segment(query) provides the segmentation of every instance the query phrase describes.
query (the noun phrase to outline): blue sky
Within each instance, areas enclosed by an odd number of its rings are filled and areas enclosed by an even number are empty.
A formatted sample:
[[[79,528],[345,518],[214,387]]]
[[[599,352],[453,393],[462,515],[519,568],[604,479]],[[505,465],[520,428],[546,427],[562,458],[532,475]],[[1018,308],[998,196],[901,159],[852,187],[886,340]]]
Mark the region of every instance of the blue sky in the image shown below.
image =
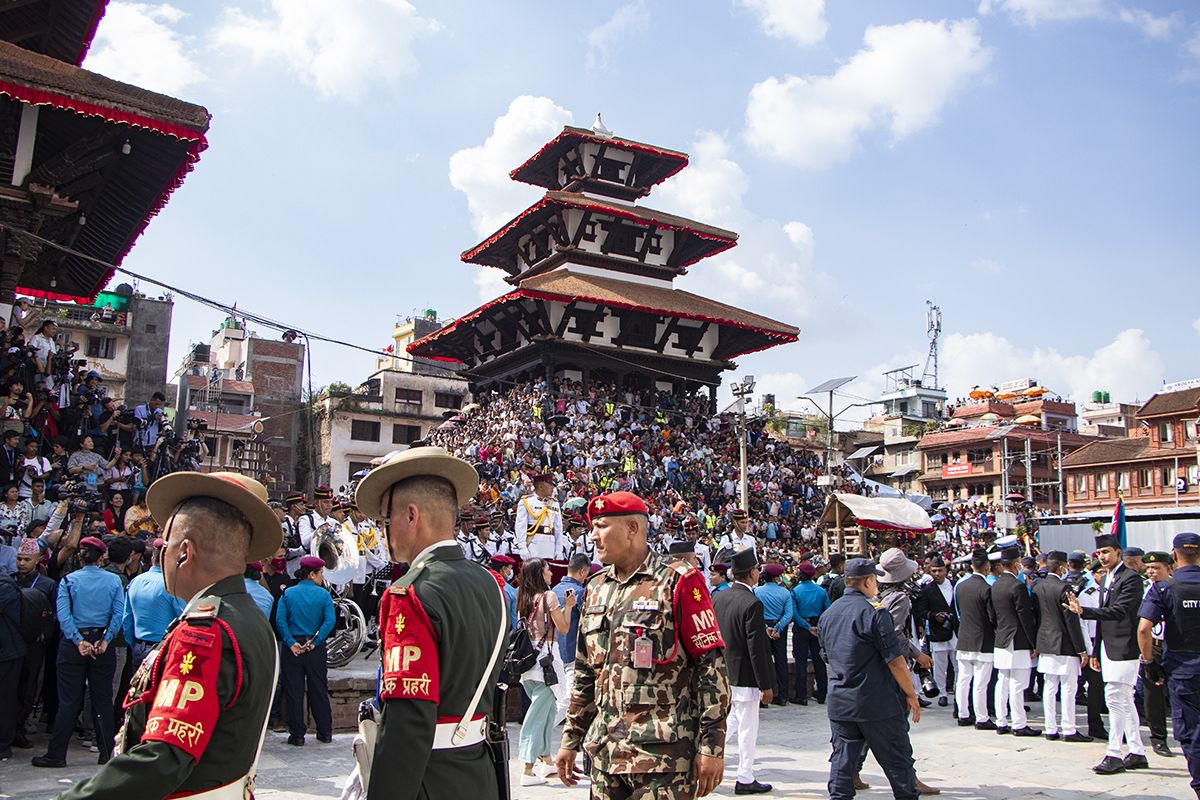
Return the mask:
[[[395,318],[427,307],[455,317],[502,291],[494,270],[462,264],[457,256],[534,200],[538,190],[510,183],[507,173],[567,122],[588,126],[597,110],[617,134],[691,152],[691,167],[643,202],[740,232],[738,248],[695,267],[675,284],[790,322],[803,329],[799,343],[746,357],[739,364],[781,402],[832,376],[861,375],[848,391],[873,397],[884,369],[924,360],[924,301],[930,297],[944,309],[943,381],[952,393],[1017,377],[1035,377],[1055,391],[1076,396],[1104,388],[1123,400],[1146,399],[1162,382],[1200,376],[1197,282],[1200,109],[1200,12],[1189,3],[1058,0],[821,3],[817,0],[735,0],[731,2],[485,3],[367,0],[144,4],[113,1],[85,67],[203,104],[214,114],[208,152],[126,261],[130,268],[261,313],[365,345],[385,346]],[[360,382],[373,367],[370,355],[320,345],[313,351],[316,382]],[[216,313],[181,299],[176,305],[171,364],[220,322]]]

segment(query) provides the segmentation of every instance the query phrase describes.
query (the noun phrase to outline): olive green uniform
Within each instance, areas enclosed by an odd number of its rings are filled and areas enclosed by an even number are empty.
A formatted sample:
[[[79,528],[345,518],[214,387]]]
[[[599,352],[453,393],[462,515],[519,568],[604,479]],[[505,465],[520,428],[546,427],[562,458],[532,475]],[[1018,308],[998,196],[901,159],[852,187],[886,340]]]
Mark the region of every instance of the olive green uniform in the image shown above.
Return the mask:
[[[246,590],[242,574],[222,579],[197,596],[168,630],[162,650],[152,666],[150,657],[135,676],[125,703],[127,716],[118,740],[120,751],[91,778],[79,783],[60,796],[60,800],[148,800],[208,791],[245,777],[258,756],[263,725],[273,694],[277,644],[268,623]],[[215,700],[216,722],[186,716]],[[205,664],[205,652],[219,653],[219,664]],[[184,678],[183,684],[170,685],[173,674]],[[195,686],[188,686],[188,678],[195,678]],[[146,736],[162,737],[154,740],[142,740]],[[168,741],[177,734],[177,745]]]

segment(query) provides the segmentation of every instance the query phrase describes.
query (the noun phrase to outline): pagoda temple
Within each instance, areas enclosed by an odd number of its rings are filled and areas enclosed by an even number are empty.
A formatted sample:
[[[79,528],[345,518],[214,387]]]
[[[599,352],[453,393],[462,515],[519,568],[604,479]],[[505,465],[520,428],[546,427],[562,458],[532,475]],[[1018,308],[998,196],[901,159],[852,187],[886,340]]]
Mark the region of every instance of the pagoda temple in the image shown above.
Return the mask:
[[[16,293],[55,300],[90,302],[113,274],[107,264],[119,265],[151,218],[162,209],[204,151],[210,118],[205,108],[113,80],[80,68],[108,0],[23,0],[0,4],[0,227],[0,315],[6,318]],[[82,255],[69,254],[24,233],[30,233]]]
[[[514,289],[408,346],[411,355],[461,363],[474,392],[544,375],[682,392],[709,386],[711,397],[735,357],[797,340],[798,328],[674,287],[690,266],[737,245],[737,233],[635,204],[655,186],[687,166],[687,154],[613,136],[598,117],[592,129],[567,127],[509,175],[514,179],[547,189],[543,197],[498,231],[461,255],[464,262],[503,270]]]

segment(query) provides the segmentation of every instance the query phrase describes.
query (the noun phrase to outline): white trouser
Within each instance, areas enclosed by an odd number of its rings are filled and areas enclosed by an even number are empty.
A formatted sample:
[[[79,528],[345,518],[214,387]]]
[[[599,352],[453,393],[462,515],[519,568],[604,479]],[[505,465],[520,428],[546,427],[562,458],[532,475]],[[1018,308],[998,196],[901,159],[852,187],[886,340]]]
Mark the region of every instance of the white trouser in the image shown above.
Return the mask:
[[[958,706],[958,715],[960,719],[969,719],[971,706],[969,700],[974,703],[976,723],[989,721],[987,702],[987,690],[993,667],[992,659],[977,653],[958,651],[956,658],[957,679],[956,684],[956,702]]]
[[[1121,758],[1121,749],[1122,739],[1126,743],[1130,754],[1145,755],[1145,750],[1139,732],[1140,721],[1134,703],[1134,685],[1125,683],[1105,683],[1105,698],[1109,711],[1109,737],[1106,755]]]
[[[556,695],[556,707],[555,726],[560,725],[564,723],[573,685],[575,666],[575,662],[572,658],[570,661],[563,663],[564,676],[562,683],[564,690]]]
[[[933,662],[934,677],[939,689],[939,696],[949,694],[948,677],[950,664],[955,655],[955,650],[933,650],[931,654]]]
[[[1011,726],[1014,730],[1026,727],[1027,719],[1024,703],[1024,692],[1030,680],[1031,668],[1012,667],[1014,668],[998,670],[999,674],[995,689],[994,701],[996,716],[995,722],[998,727],[1008,727],[1008,716],[1010,709],[1012,718]]]
[[[1058,713],[1058,705],[1056,701],[1061,702],[1061,732],[1065,737],[1077,733],[1075,720],[1076,704],[1076,696],[1078,685],[1078,674],[1055,675],[1046,673],[1044,677],[1042,698],[1045,722],[1045,734],[1059,733]]]
[[[738,753],[738,767],[736,777],[737,783],[751,783],[755,782],[754,761],[756,752],[761,694],[760,689],[748,687],[731,687],[731,706],[727,721],[726,747],[736,741]]]

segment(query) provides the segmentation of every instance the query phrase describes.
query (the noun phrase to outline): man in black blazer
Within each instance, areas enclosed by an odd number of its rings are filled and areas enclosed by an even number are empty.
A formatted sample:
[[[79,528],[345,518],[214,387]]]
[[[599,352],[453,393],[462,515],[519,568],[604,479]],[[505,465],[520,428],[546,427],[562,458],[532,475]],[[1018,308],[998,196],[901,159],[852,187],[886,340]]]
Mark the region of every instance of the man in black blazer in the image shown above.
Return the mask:
[[[1149,768],[1139,730],[1140,724],[1133,697],[1138,675],[1140,652],[1137,639],[1138,613],[1144,593],[1143,577],[1123,563],[1121,546],[1116,535],[1103,534],[1096,537],[1097,556],[1103,567],[1109,570],[1102,585],[1100,608],[1080,607],[1077,599],[1071,597],[1067,607],[1085,619],[1098,620],[1099,624],[1093,656],[1099,657],[1109,713],[1109,738],[1105,758],[1092,769],[1099,774],[1115,774],[1130,769]],[[1121,748],[1123,739],[1130,752],[1122,759]]]
[[[943,707],[948,706],[950,663],[954,659],[957,643],[958,619],[953,607],[953,586],[947,579],[947,567],[941,556],[935,554],[926,562],[926,572],[932,579],[922,586],[913,608],[914,615],[918,617],[925,632],[933,663],[934,677],[941,693],[937,703]]]
[[[1080,618],[1065,607],[1074,592],[1073,586],[1062,578],[1067,568],[1067,554],[1062,551],[1051,551],[1046,554],[1046,576],[1034,586],[1033,594],[1038,610],[1039,624],[1035,647],[1038,653],[1038,669],[1044,676],[1042,697],[1045,721],[1045,737],[1050,740],[1063,740],[1069,742],[1092,742],[1092,737],[1077,733],[1075,719],[1076,694],[1082,667],[1088,656]],[[1061,703],[1061,735],[1058,713]]]
[[[1024,703],[1024,693],[1029,681],[1033,665],[1032,652],[1037,636],[1037,623],[1029,590],[1016,574],[1021,565],[1019,547],[1011,546],[1000,551],[1001,572],[990,590],[990,604],[996,624],[994,647],[994,667],[999,673],[995,691],[996,728],[998,733],[1009,733],[1008,712],[1012,714],[1011,731],[1014,736],[1039,736],[1042,731],[1028,726]]]
[[[22,453],[20,447],[20,432],[16,430],[6,430],[3,434],[3,443],[0,447],[0,486],[6,486],[11,483],[17,482],[19,478],[18,467],[22,459]]]
[[[735,794],[755,794],[769,792],[772,786],[756,781],[754,767],[759,719],[759,703],[771,703],[776,678],[772,661],[762,603],[751,588],[759,583],[760,570],[754,549],[747,549],[734,554],[731,559],[732,582],[729,589],[715,594],[712,601],[719,629],[726,644],[726,661],[732,700],[727,722],[726,743],[737,741],[738,759]]]
[[[993,668],[994,655],[995,625],[990,604],[990,588],[986,576],[991,572],[987,552],[977,548],[971,555],[972,573],[959,581],[954,590],[955,605],[959,622],[959,638],[956,656],[956,700],[960,727],[971,725],[971,701],[974,705],[976,729],[995,730],[997,726],[990,720],[987,702],[987,690]]]

